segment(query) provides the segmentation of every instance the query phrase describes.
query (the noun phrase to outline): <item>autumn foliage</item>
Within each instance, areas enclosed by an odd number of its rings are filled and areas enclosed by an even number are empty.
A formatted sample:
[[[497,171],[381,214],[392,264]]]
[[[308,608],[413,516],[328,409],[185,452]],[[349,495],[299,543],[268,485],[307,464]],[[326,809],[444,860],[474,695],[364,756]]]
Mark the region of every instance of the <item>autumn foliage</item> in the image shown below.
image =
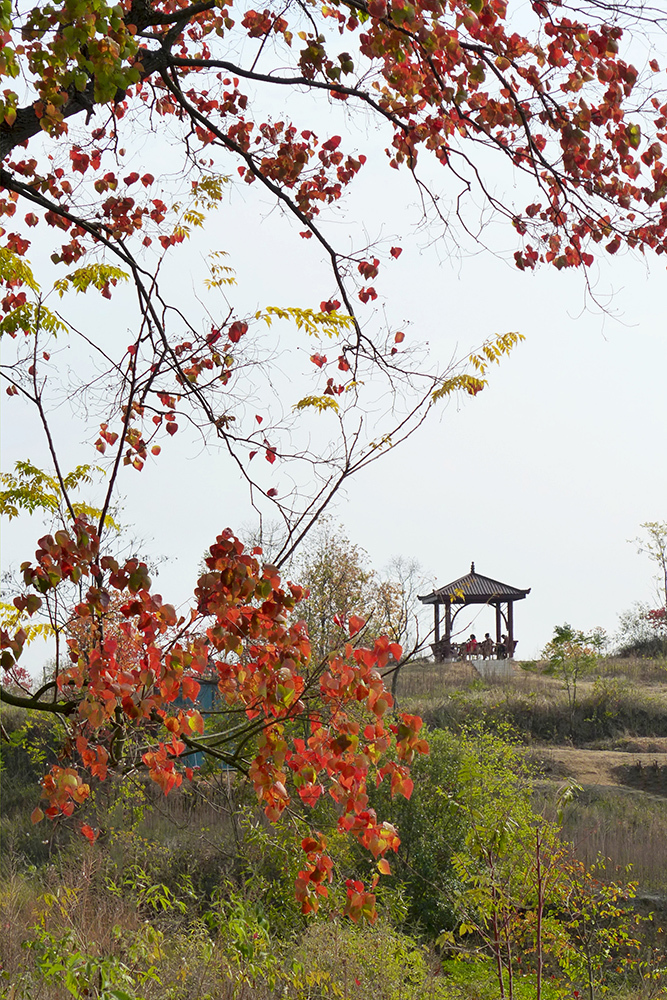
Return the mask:
[[[73,606],[68,666],[58,672],[52,709],[67,719],[70,763],[53,766],[42,782],[43,809],[35,810],[34,818],[68,816],[89,796],[91,777],[103,782],[111,768],[134,760],[166,794],[192,775],[187,753],[201,749],[247,775],[269,820],[277,821],[295,796],[310,808],[326,793],[336,802],[340,826],[379,859],[399,846],[397,831],[368,807],[367,780],[390,781],[392,795],[410,796],[412,789],[408,766],[415,754],[428,751],[419,734],[421,719],[410,715],[388,716],[393,701],[379,674],[391,657],[400,658],[401,648],[380,638],[370,650],[343,640],[340,652],[319,663],[312,663],[309,638],[297,610],[304,591],[291,583],[283,586],[275,568],[259,563],[228,530],[211,546],[206,572],[199,579],[191,612],[181,617],[152,590],[145,564],[133,558],[121,565],[108,556],[100,556],[98,535],[92,526],[78,519],[72,529],[41,538],[35,562],[22,565],[26,595],[15,600],[35,615],[44,596],[75,583],[84,598]],[[316,909],[333,874],[324,836],[311,832],[302,842],[307,861],[297,880],[297,894],[305,914]],[[229,731],[209,732],[195,703],[201,677],[216,677],[221,716],[235,720]],[[120,596],[120,625],[91,645],[85,624],[94,621]],[[374,915],[372,893],[361,887],[349,887],[348,913],[355,918]],[[20,658],[25,634],[2,632],[2,667],[10,672]],[[348,632],[356,635],[365,623],[354,616],[345,624]],[[13,702],[29,708],[30,698],[13,697]],[[87,825],[82,833],[95,836]]]
[[[624,112],[638,84],[638,71],[621,57],[622,27],[573,19],[556,4],[532,3],[532,35],[514,30],[505,2],[374,0],[325,6],[308,21],[298,7],[235,10],[233,2],[88,4],[67,0],[35,7],[20,16],[4,13],[4,77],[23,76],[30,100],[22,106],[12,88],[5,89],[0,108],[6,197],[1,210],[11,220],[23,199],[33,207],[21,220],[30,228],[41,220],[67,234],[58,256],[68,264],[80,259],[99,238],[113,243],[135,237],[167,247],[183,240],[185,232],[169,224],[170,208],[156,193],[154,173],[123,170],[109,163],[126,119],[185,120],[198,149],[236,161],[243,182],[265,184],[304,225],[303,235],[321,237],[315,221],[325,206],[339,199],[367,159],[348,150],[341,135],[321,137],[313,127],[266,119],[251,92],[298,86],[337,101],[360,104],[387,125],[389,166],[414,168],[423,152],[431,152],[446,169],[466,171],[465,142],[480,143],[508,158],[513,166],[533,177],[539,196],[514,214],[513,224],[526,241],[515,256],[518,268],[532,268],[541,259],[563,268],[591,264],[590,244],[602,244],[612,254],[623,241],[662,249],[665,232],[664,109],[657,98],[652,102],[653,128],[645,135],[639,118]],[[42,131],[66,147],[67,163],[53,167],[24,152],[23,144]],[[359,257],[354,266],[362,280],[361,301],[375,297],[371,282],[378,272],[380,259]],[[81,178],[89,178],[96,195],[97,215],[80,215]],[[86,138],[70,139],[68,120],[85,114],[92,125]],[[22,255],[28,247],[25,235],[6,233],[6,247]],[[93,109],[102,104],[114,109],[110,119],[92,122]],[[244,41],[249,61],[229,58]],[[368,87],[363,72],[371,66],[376,83]],[[195,178],[192,190],[205,192],[207,184]],[[347,36],[352,53],[336,51]],[[276,61],[290,70],[272,73]]]
[[[297,609],[304,593],[224,531],[213,545],[190,612],[183,616],[153,592],[146,565],[138,558],[116,561],[105,537],[122,468],[140,472],[188,422],[221,445],[254,496],[278,508],[287,529],[277,566],[289,558],[345,480],[417,429],[433,404],[454,392],[479,393],[488,366],[512,349],[521,336],[503,333],[469,356],[466,369],[443,372],[420,362],[403,330],[374,328],[378,276],[400,266],[401,245],[337,246],[326,227],[328,215],[369,161],[333,119],[332,106],[363,110],[380,139],[380,159],[415,183],[425,212],[448,232],[467,230],[466,205],[481,206],[513,229],[513,262],[523,271],[543,263],[588,271],[598,251],[667,249],[667,107],[651,80],[661,67],[652,59],[642,75],[624,56],[621,17],[608,24],[600,4],[578,15],[557,3],[535,0],[516,23],[504,0],[335,0],[320,6],[280,4],[237,9],[233,0],[93,0],[62,0],[23,6],[0,0],[0,314],[6,406],[26,405],[47,439],[63,528],[41,538],[34,562],[22,565],[24,589],[13,602],[25,622],[2,631],[2,668],[13,679],[33,620],[57,593],[70,661],[40,691],[19,695],[2,688],[4,702],[59,715],[70,729],[64,759],[43,779],[44,814],[67,817],[89,795],[89,784],[121,765],[145,769],[166,793],[189,775],[188,754],[202,751],[248,776],[269,819],[276,820],[297,802],[312,808],[325,793],[336,802],[339,826],[380,859],[399,844],[397,833],[368,807],[367,781],[389,781],[393,793],[410,796],[409,761],[425,749],[417,717],[394,715],[379,672],[401,648],[381,638],[368,649],[352,641],[364,623],[349,616],[339,651],[316,663]],[[171,299],[159,277],[165,255],[180,252],[233,186],[261,186],[331,266],[329,284],[304,308],[271,306],[244,317],[223,302],[199,321]],[[50,426],[50,405],[66,383],[69,396],[96,391],[96,425],[84,432],[106,466],[107,490],[99,509],[75,505]],[[249,349],[256,327],[287,320],[314,343],[301,350],[315,390],[284,405],[285,419],[248,402],[274,398],[269,363],[265,397],[251,381],[263,364]],[[128,344],[101,344],[97,329],[77,331],[51,303],[92,289],[111,300],[124,283],[132,287],[136,309]],[[333,873],[323,837],[308,829],[297,889],[304,911],[315,910]],[[294,444],[289,435],[305,412],[337,417],[328,447]],[[56,339],[77,335],[107,379],[63,369]],[[204,677],[216,681],[225,724],[210,730],[194,703]],[[314,113],[303,121],[270,113],[277,94],[306,94]],[[59,276],[48,284],[35,274],[27,257],[39,235]],[[355,881],[347,887],[350,916],[373,916],[372,891]],[[205,287],[219,292],[234,280],[216,249]],[[277,477],[286,463],[304,465],[310,479],[300,490]],[[11,510],[35,510],[34,497],[18,483]],[[493,162],[506,168],[516,194],[503,200]],[[386,400],[387,425],[378,432],[369,397]],[[164,178],[163,138],[178,161]],[[448,196],[442,199],[433,176],[446,178]]]
[[[435,402],[455,391],[478,394],[488,364],[513,347],[519,335],[507,333],[470,360],[474,372],[443,372],[421,362],[404,330],[376,328],[377,279],[397,266],[401,245],[337,246],[327,227],[328,207],[339,203],[369,159],[342,130],[335,108],[359,109],[378,127],[380,160],[416,181],[425,215],[450,234],[470,232],[467,205],[505,220],[514,232],[513,260],[521,271],[544,264],[587,271],[599,250],[614,255],[621,246],[663,253],[667,228],[667,177],[664,166],[666,108],[653,81],[660,68],[653,59],[641,74],[624,56],[622,16],[607,24],[599,6],[575,15],[561,5],[537,0],[515,21],[503,0],[341,0],[305,11],[300,5],[236,8],[232,0],[127,0],[120,4],[63,0],[15,9],[2,4],[0,73],[6,84],[0,95],[0,283],[0,334],[13,339],[15,353],[2,368],[7,394],[42,409],[45,383],[61,376],[51,340],[70,329],[47,299],[93,288],[109,299],[125,281],[134,285],[138,313],[132,342],[111,351],[83,332],[102,357],[122,389],[107,393],[93,441],[112,469],[112,489],[121,463],[140,471],[188,421],[223,443],[254,490],[292,522],[286,559],[325,502],[294,511],[287,487],[266,477],[266,464],[326,465],[329,451],[293,445],[285,421],[247,407],[256,326],[288,318],[317,341],[305,354],[315,390],[288,403],[288,412],[351,415],[326,466],[333,494],[342,480],[412,433]],[[232,187],[258,183],[295,224],[294,239],[307,238],[330,265],[330,284],[304,309],[269,308],[245,317],[228,308],[180,323],[181,307],[161,285],[159,272],[164,254],[180,254],[193,232],[203,229]],[[359,434],[356,422],[379,379],[396,408],[382,433]],[[32,272],[27,256],[39,236],[60,274],[49,290]],[[294,92],[307,97],[313,114],[275,115],[275,99]],[[206,286],[219,291],[234,280],[215,252]],[[171,146],[173,184],[164,174],[163,140]],[[503,197],[503,175],[517,193]],[[146,140],[137,157],[136,137]]]

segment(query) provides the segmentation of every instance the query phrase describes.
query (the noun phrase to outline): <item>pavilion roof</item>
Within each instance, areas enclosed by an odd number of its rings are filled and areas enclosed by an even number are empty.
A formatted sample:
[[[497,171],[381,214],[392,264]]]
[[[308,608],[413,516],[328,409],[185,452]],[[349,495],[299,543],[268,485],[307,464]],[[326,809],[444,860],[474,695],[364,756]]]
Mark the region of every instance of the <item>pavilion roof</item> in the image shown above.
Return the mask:
[[[526,597],[531,588],[523,589],[517,588],[477,573],[473,562],[469,573],[443,586],[436,589],[429,594],[418,598],[423,604],[435,604],[446,603],[448,599],[451,603],[484,604],[495,601],[513,601],[522,599]]]

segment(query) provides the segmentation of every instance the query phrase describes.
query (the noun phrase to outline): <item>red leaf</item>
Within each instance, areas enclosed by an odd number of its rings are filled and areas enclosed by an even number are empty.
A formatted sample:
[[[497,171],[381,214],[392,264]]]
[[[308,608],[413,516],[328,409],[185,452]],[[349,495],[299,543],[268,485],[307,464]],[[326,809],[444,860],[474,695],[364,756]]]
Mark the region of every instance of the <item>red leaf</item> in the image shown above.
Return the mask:
[[[241,337],[246,333],[247,333],[248,327],[246,323],[241,321],[237,321],[233,323],[228,332],[229,340],[233,343],[238,343]]]
[[[31,822],[34,824],[40,823],[39,822],[44,819],[44,813],[41,808],[37,807],[31,812]]]
[[[310,853],[322,851],[326,845],[325,844],[323,838],[317,839],[313,837],[307,837],[301,840],[302,848],[305,853]]]
[[[348,622],[350,636],[353,636],[359,633],[366,623],[364,619],[355,615],[350,615]]]
[[[402,343],[405,338],[405,336],[403,332],[397,332],[395,335],[394,339],[395,343]]]
[[[275,488],[270,488],[267,492],[267,496],[272,498],[278,495],[278,490]]]
[[[402,248],[400,247],[392,247],[390,251],[391,256],[396,259],[400,256],[402,252]]]
[[[311,362],[313,362],[318,368],[322,368],[327,361],[327,357],[319,354],[315,354],[310,357]]]
[[[150,186],[154,181],[154,176],[149,173],[145,173],[141,178],[142,184],[146,187]]]
[[[329,151],[333,151],[340,145],[341,141],[341,136],[336,135],[330,138],[329,140],[322,144],[322,149]]]
[[[171,421],[166,423],[166,431],[172,436],[177,432],[178,428],[177,423]]]
[[[260,424],[263,422],[263,417],[259,416],[260,415],[255,415],[255,419],[259,425]]]
[[[183,698],[187,699],[193,702],[196,702],[200,689],[199,683],[189,676],[185,675],[182,679],[181,685]]]
[[[80,830],[81,834],[83,835],[92,843],[96,840],[99,835],[99,831],[96,831],[91,827],[87,824],[83,824]]]

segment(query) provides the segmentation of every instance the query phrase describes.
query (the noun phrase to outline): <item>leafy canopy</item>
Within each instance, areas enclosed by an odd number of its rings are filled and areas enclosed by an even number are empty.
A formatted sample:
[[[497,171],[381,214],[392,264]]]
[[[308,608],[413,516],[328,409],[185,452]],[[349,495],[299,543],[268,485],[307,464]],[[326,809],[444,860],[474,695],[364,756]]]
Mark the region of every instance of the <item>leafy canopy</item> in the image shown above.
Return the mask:
[[[389,780],[393,794],[411,794],[407,765],[424,747],[415,716],[389,717],[392,702],[378,672],[401,648],[379,636],[370,649],[348,643],[316,662],[297,609],[304,592],[243,548],[229,529],[217,535],[189,615],[180,615],[153,590],[146,565],[136,557],[119,558],[109,519],[121,473],[142,470],[186,423],[222,446],[249,487],[254,504],[275,503],[285,528],[276,563],[283,566],[346,480],[413,432],[441,397],[482,390],[487,368],[517,344],[517,333],[491,337],[462,363],[440,370],[404,333],[374,319],[377,276],[400,258],[402,247],[334,239],[328,218],[368,160],[349,136],[335,134],[317,106],[362,110],[382,136],[380,157],[417,184],[426,215],[453,234],[468,230],[467,206],[480,203],[515,232],[515,266],[590,269],[597,252],[614,254],[623,246],[664,252],[667,229],[666,108],[651,81],[660,66],[651,60],[644,80],[623,55],[623,11],[608,24],[604,6],[578,12],[536,0],[516,23],[503,0],[335,0],[321,6],[275,5],[237,10],[233,0],[103,0],[16,4],[0,0],[0,284],[0,326],[7,405],[30,414],[46,439],[54,476],[25,461],[2,480],[4,511],[57,513],[63,526],[40,538],[35,560],[25,562],[12,605],[23,619],[1,628],[2,669],[14,677],[32,626],[47,621],[62,645],[53,679],[32,695],[1,689],[2,701],[59,715],[70,732],[66,753],[43,780],[44,813],[69,816],[111,768],[144,768],[166,792],[182,780],[187,754],[204,752],[246,773],[271,820],[296,807],[295,822],[307,823],[297,893],[305,912],[316,908],[332,872],[324,841],[302,813],[327,792],[340,808],[340,825],[384,863],[399,837],[368,805],[366,780]],[[241,317],[225,297],[235,280],[218,247],[209,261],[208,293],[213,297],[199,315],[184,309],[160,279],[165,256],[179,253],[235,186],[259,184],[331,266],[327,288],[299,306],[276,305]],[[83,435],[103,458],[107,487],[98,508],[77,506],[71,494],[90,471],[89,455],[66,477],[51,421],[62,393],[87,405]],[[89,290],[120,301],[132,289],[129,343],[71,321],[72,302]],[[303,339],[285,362],[290,399],[274,390],[280,351],[263,348],[257,330],[275,331],[291,321]],[[218,727],[210,732],[193,701],[207,675],[215,684],[223,702]],[[54,282],[35,275],[28,258],[35,231],[59,274]],[[356,881],[348,886],[348,913],[373,918],[372,891]],[[97,377],[64,361],[59,347],[67,338],[85,346]],[[267,111],[294,90],[305,96],[305,121]],[[499,164],[522,179],[513,198],[504,200],[497,179]],[[449,208],[422,170],[427,158],[449,185]],[[163,138],[181,159],[164,181]],[[104,628],[112,608],[121,637]],[[363,619],[346,616],[350,640]]]

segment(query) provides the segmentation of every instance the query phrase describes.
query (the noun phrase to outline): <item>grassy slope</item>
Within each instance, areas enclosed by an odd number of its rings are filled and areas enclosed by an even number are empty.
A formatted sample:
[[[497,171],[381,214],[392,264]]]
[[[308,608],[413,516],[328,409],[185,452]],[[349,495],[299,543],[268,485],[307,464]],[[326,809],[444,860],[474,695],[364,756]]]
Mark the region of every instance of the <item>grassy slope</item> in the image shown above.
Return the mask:
[[[397,690],[402,708],[422,714],[431,726],[456,727],[481,721],[493,728],[509,724],[528,745],[543,779],[536,783],[537,802],[552,801],[554,785],[571,776],[584,787],[565,814],[565,834],[583,861],[590,864],[600,852],[621,869],[632,864],[632,877],[639,882],[641,892],[657,904],[667,903],[667,661],[609,659],[600,661],[599,676],[586,678],[580,683],[576,707],[572,714],[561,681],[542,673],[539,664],[514,664],[508,678],[483,681],[471,664],[416,663],[402,670]]]
[[[46,987],[29,974],[21,993],[14,989],[28,957],[20,944],[36,919],[59,938],[66,932],[90,961],[113,960],[119,967],[134,968],[129,946],[145,928],[155,926],[163,937],[152,959],[163,983],[145,982],[139,992],[149,1000],[175,995],[181,1000],[200,1000],[204,997],[268,1000],[275,993],[252,981],[257,969],[267,970],[253,899],[259,898],[266,913],[274,881],[284,882],[282,899],[275,897],[293,931],[281,940],[300,940],[296,954],[292,945],[283,945],[305,971],[294,980],[276,983],[277,992],[293,1000],[348,996],[352,982],[356,1000],[482,1000],[496,998],[492,970],[481,966],[453,966],[444,977],[434,976],[428,957],[413,942],[387,927],[372,935],[325,921],[304,934],[299,917],[285,912],[286,887],[294,874],[280,869],[286,845],[276,844],[272,855],[259,830],[239,829],[230,812],[226,782],[195,808],[185,795],[157,801],[148,810],[142,785],[103,805],[122,833],[114,836],[110,829],[95,848],[82,844],[61,855],[20,817],[32,796],[38,763],[25,763],[14,801],[4,797],[4,846],[17,862],[6,867],[0,885],[0,923],[8,930],[0,949],[7,977],[0,976],[0,997],[72,1000],[59,976]],[[544,766],[535,790],[536,800],[553,801],[553,786],[568,769],[566,752],[584,755],[616,753],[655,755],[667,749],[657,738],[667,735],[667,669],[663,664],[605,661],[599,679],[588,679],[581,685],[579,706],[572,715],[559,681],[542,675],[536,666],[516,667],[506,681],[483,682],[469,665],[416,664],[403,670],[399,685],[401,708],[421,712],[432,725],[459,726],[482,719],[491,727],[512,724]],[[645,779],[654,783],[645,790],[631,767],[611,773],[618,779],[603,786],[593,782],[580,794],[566,816],[566,833],[584,860],[592,860],[599,850],[621,866],[632,862],[645,895],[667,895],[667,788],[661,789],[648,760]],[[116,896],[108,886],[131,861],[147,870],[149,883],[164,883],[178,895],[186,872],[191,872],[193,894],[183,895],[189,917],[180,919],[178,908],[159,912],[142,903],[137,885]],[[220,934],[210,937],[203,917],[214,912],[215,887],[224,890]],[[534,994],[534,982],[526,980],[520,994],[530,1000]],[[48,749],[50,740],[36,732],[35,747]],[[245,887],[240,895],[228,896],[230,882]],[[24,860],[32,855],[40,870],[27,868]],[[121,937],[108,936],[114,924],[121,929]],[[248,955],[245,941],[248,934],[253,943]],[[468,984],[464,974],[479,977]]]

